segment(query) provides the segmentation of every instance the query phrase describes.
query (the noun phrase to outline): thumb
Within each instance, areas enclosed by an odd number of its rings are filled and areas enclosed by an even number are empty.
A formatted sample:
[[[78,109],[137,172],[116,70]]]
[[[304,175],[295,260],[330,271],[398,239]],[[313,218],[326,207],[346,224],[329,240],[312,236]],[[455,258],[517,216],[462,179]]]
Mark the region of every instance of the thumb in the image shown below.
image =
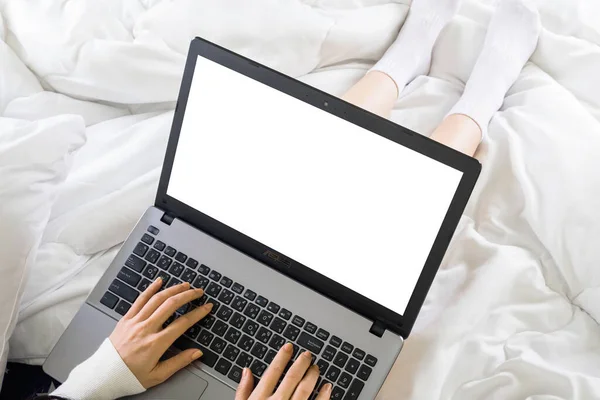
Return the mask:
[[[154,373],[158,382],[156,384],[163,382],[169,378],[178,371],[182,369],[203,355],[199,349],[187,349],[168,359],[158,363],[154,369]]]
[[[235,400],[247,400],[250,396],[254,388],[253,380],[253,376],[249,368],[243,368],[242,378],[237,388]]]

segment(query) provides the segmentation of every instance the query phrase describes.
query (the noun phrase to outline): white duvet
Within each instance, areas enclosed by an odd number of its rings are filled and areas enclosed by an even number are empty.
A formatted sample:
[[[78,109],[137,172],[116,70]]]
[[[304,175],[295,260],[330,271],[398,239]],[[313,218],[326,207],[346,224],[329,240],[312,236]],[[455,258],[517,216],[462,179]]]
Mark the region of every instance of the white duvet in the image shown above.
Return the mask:
[[[483,165],[483,172],[413,332],[379,396],[383,398],[424,399],[600,399],[600,93],[600,3],[585,0],[539,1],[543,29],[537,49],[490,124],[489,135],[476,155]],[[53,210],[20,307],[19,323],[11,339],[10,359],[33,363],[42,362],[137,220],[153,200],[189,41],[198,34],[338,96],[362,76],[393,40],[406,15],[409,3],[384,0],[180,0],[46,1],[0,0],[0,116],[30,120],[63,114],[80,114],[87,124],[87,142],[78,153]],[[399,98],[391,119],[425,135],[430,134],[460,94],[479,51],[492,10],[491,3],[467,1],[436,43],[430,75],[417,78]]]

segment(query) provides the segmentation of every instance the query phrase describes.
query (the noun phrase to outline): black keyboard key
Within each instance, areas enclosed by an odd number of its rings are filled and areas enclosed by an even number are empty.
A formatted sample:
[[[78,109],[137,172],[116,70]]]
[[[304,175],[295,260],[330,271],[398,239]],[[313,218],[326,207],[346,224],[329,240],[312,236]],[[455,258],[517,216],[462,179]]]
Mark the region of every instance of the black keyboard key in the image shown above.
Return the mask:
[[[323,329],[319,329],[316,334],[316,336],[320,339],[324,341],[328,339],[329,335],[330,335],[329,332],[328,332]]]
[[[181,264],[178,262],[174,262],[170,268],[169,271],[171,274],[177,277],[179,277],[183,271],[185,267]]]
[[[133,255],[129,255],[128,259],[126,260],[125,265],[129,267],[137,272],[141,272],[146,265],[146,262],[140,258],[135,255],[131,254]]]
[[[270,328],[274,331],[278,333],[282,333],[284,331],[286,324],[286,322],[281,319],[277,317],[276,316],[273,320],[273,321],[270,326]]]
[[[206,289],[205,292],[209,295],[216,298],[219,294],[221,292],[222,288],[220,285],[214,282],[211,282]]]
[[[166,271],[160,271],[160,269],[157,275],[157,279],[159,276],[162,280],[162,283],[161,288],[165,288],[169,281],[171,277],[170,276]]]
[[[357,376],[361,379],[365,381],[369,378],[372,371],[372,369],[368,366],[363,364],[360,368],[357,374]]]
[[[333,363],[339,367],[342,368],[344,367],[348,359],[348,355],[342,352],[338,352],[335,358],[334,359]]]
[[[236,296],[231,305],[232,307],[233,308],[238,311],[241,312],[243,311],[248,301],[245,299],[239,296]]]
[[[209,315],[207,316],[198,322],[199,325],[206,328],[206,329],[210,329],[214,323],[216,319],[214,316]]]
[[[206,278],[202,276],[198,276],[194,282],[193,281],[193,285],[196,289],[197,288],[205,289],[209,282],[210,281]]]
[[[153,247],[158,250],[161,251],[166,247],[166,244],[163,242],[159,240],[157,240]]]
[[[139,242],[135,247],[133,251],[133,253],[141,257],[145,257],[144,256],[148,250],[148,246],[145,244],[141,242]]]
[[[201,327],[198,325],[194,325],[189,328],[188,329],[184,334],[189,337],[189,338],[194,339],[197,337],[201,330]]]
[[[254,335],[258,329],[259,325],[255,322],[250,320],[247,320],[242,329],[243,332],[246,333],[251,336],[255,336]]]
[[[119,272],[117,276],[119,279],[130,285],[135,287],[140,282],[141,278],[141,276],[130,269],[126,267],[123,267]]]
[[[145,291],[152,283],[153,282],[145,278],[143,278],[139,285],[137,287],[141,292]]]
[[[273,350],[268,350],[268,351],[264,359],[264,361],[268,364],[270,364],[273,360],[277,354],[277,351]]]
[[[244,316],[236,312],[232,317],[229,322],[230,324],[236,328],[241,329],[246,319]]]
[[[295,358],[298,353],[299,349],[300,349],[298,345],[294,343],[292,343],[293,349],[292,355],[292,359],[296,359]]]
[[[221,279],[222,275],[218,272],[216,270],[212,270],[209,274],[209,278],[217,282]]]
[[[347,342],[344,342],[342,345],[341,350],[349,354],[353,351],[354,347],[354,346]]]
[[[220,358],[216,364],[214,368],[215,368],[215,370],[223,375],[227,375],[232,365],[232,363],[223,358]]]
[[[241,381],[242,373],[242,369],[235,365],[231,368],[231,370],[227,376],[230,379],[237,383],[238,383]]]
[[[333,347],[328,345],[325,349],[322,356],[325,360],[330,361],[332,361],[334,358],[336,353],[336,349]]]
[[[256,298],[256,293],[249,289],[248,288],[244,294],[244,297],[249,300],[252,301]]]
[[[223,322],[219,320],[217,320],[213,326],[211,330],[211,331],[220,336],[223,336],[226,332],[228,328],[228,325]]]
[[[197,273],[188,268],[187,267],[181,276],[182,281],[187,282],[191,284],[193,283],[197,275]]]
[[[283,334],[284,337],[292,341],[295,341],[298,336],[300,332],[300,329],[292,325],[288,325]]]
[[[250,369],[254,375],[258,376],[256,377],[261,377],[266,369],[267,365],[261,361],[257,360],[254,360],[254,361],[250,367]]]
[[[223,276],[220,281],[220,282],[223,286],[228,288],[232,286],[233,282],[230,278]]]
[[[340,377],[337,383],[338,383],[339,386],[345,389],[349,386],[352,379],[352,376],[349,374],[345,372],[343,372]]]
[[[363,359],[365,356],[365,352],[362,350],[358,348],[356,348],[353,353],[352,355],[359,360],[363,360]]]
[[[304,329],[308,332],[314,335],[317,330],[317,326],[310,322],[306,322]]]
[[[150,249],[146,255],[145,258],[145,260],[149,261],[151,263],[156,263],[159,258],[161,253],[153,249]]]
[[[125,315],[129,310],[131,306],[130,304],[122,300],[121,300],[117,306],[115,310],[115,311],[121,315]]]
[[[286,340],[282,337],[276,334],[274,334],[269,342],[269,346],[275,349],[275,350],[279,350],[286,342]]]
[[[222,302],[226,304],[230,304],[233,299],[235,295],[234,293],[226,289],[224,289],[220,295],[218,299]]]
[[[325,378],[333,382],[337,381],[338,378],[340,374],[340,369],[332,365],[333,366],[330,366],[326,373]]]
[[[225,335],[224,338],[231,343],[236,344],[242,334],[240,331],[230,326]]]
[[[344,396],[343,400],[357,400],[361,392],[364,387],[364,383],[357,379],[354,379],[352,383],[347,391],[345,396]]]
[[[340,347],[342,343],[342,339],[334,335],[335,336],[332,336],[330,340],[330,344],[335,347],[338,348]]]
[[[220,318],[225,321],[228,321],[232,314],[233,314],[233,310],[225,306],[222,306],[217,313],[216,316]]]
[[[111,309],[113,309],[117,303],[118,301],[118,297],[113,294],[109,292],[106,292],[103,296],[100,301],[101,303],[102,304]]]
[[[137,298],[139,294],[138,290],[133,289],[117,279],[115,278],[109,287],[109,290],[118,296],[126,300],[132,304]]]
[[[244,286],[236,282],[236,283],[233,284],[232,289],[235,293],[240,294],[242,294],[244,289]]]
[[[273,302],[270,302],[267,307],[268,308],[266,309],[275,314],[277,314],[278,311],[279,313],[280,308],[281,307],[277,304]]]
[[[236,363],[239,366],[243,368],[245,367],[249,367],[252,363],[253,357],[248,354],[244,352],[242,352],[238,357]]]
[[[324,375],[328,368],[330,364],[326,361],[323,359],[319,359],[316,364],[319,368],[320,375]]]
[[[350,358],[345,368],[346,371],[352,374],[355,374],[358,369],[359,365],[360,367],[360,362],[354,358]]]
[[[169,287],[175,286],[182,283],[180,280],[173,277],[171,277],[171,278],[166,286],[166,288],[171,288]]]
[[[261,343],[255,343],[250,353],[254,356],[260,359],[266,354],[268,347]]]
[[[238,348],[239,347],[243,350],[249,352],[253,346],[255,342],[255,340],[250,337],[251,336],[245,335],[239,340],[238,344]]]
[[[265,310],[262,310],[259,315],[257,319],[257,321],[261,324],[265,326],[268,326],[271,322],[273,318],[273,314]]]
[[[257,305],[250,303],[246,308],[243,313],[248,317],[253,319],[256,318],[260,310],[260,309]]]
[[[282,318],[287,321],[288,320],[291,318],[292,314],[290,311],[284,308],[280,310],[279,315]]]
[[[335,386],[332,390],[331,398],[329,399],[334,400],[342,400],[343,398],[344,392],[345,394],[344,390],[337,386]]]
[[[210,315],[212,315],[216,314],[220,306],[220,303],[214,299],[212,298],[207,298],[206,304],[207,303],[212,303],[213,305],[212,309],[211,310]]]
[[[212,342],[209,348],[219,354],[222,353],[225,348],[227,344],[224,340],[218,337],[216,337]]]
[[[152,225],[150,225],[147,229],[147,231],[153,234],[153,235],[157,235],[159,233],[159,229]]]
[[[164,255],[162,256],[161,256],[156,265],[162,269],[167,271],[173,261],[168,257]]]
[[[304,325],[305,321],[303,318],[296,315],[292,320],[292,323],[297,326],[300,327],[301,327]]]
[[[155,275],[159,272],[158,268],[152,265],[149,265],[144,271],[142,274],[144,276],[152,280],[157,276]]]
[[[264,297],[259,295],[256,299],[256,303],[262,307],[265,307],[268,303],[268,299],[267,299]]]
[[[218,355],[213,352],[205,347],[201,346],[188,338],[184,336],[181,336],[175,341],[174,346],[181,350],[185,350],[189,348],[195,348],[199,349],[203,352],[203,356],[198,360],[210,367],[213,367],[217,361]]]
[[[197,341],[201,344],[205,346],[208,346],[214,337],[214,334],[205,329],[203,329],[200,333],[197,338]]]
[[[187,313],[190,308],[190,303],[186,303],[177,309],[176,312],[182,315],[186,313]]]
[[[170,246],[167,246],[165,250],[164,249],[164,253],[168,255],[170,257],[174,257],[177,252],[177,250]]]
[[[260,327],[255,337],[256,337],[256,339],[264,343],[267,343],[271,337],[272,336],[272,332],[269,330],[263,327]]]
[[[324,342],[309,334],[305,332],[302,332],[297,340],[298,345],[302,346],[310,351],[314,354],[319,354],[324,346]]]
[[[141,239],[142,241],[143,242],[149,245],[150,245],[154,242],[155,238],[150,235],[145,233],[142,237]]]
[[[231,361],[235,361],[237,358],[240,352],[240,350],[236,347],[232,345],[228,345],[223,354],[224,357]]]
[[[206,276],[210,271],[210,268],[207,266],[203,264],[198,268],[198,272],[201,274]]]
[[[376,367],[375,366],[377,362],[377,358],[369,354],[369,355],[366,356],[365,363],[368,365],[372,367]]]
[[[198,265],[198,261],[192,258],[188,258],[188,259],[185,263],[185,265],[192,269],[196,269],[196,268]]]
[[[187,255],[181,252],[179,252],[174,256],[175,260],[181,263],[185,263],[185,262],[187,259],[188,258]]]

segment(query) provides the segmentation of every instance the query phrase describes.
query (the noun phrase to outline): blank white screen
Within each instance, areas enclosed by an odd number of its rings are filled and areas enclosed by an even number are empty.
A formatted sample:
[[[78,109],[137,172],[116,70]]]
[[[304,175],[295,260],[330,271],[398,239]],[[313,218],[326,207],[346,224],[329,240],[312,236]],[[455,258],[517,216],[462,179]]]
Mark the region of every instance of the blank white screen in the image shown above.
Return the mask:
[[[206,59],[198,57],[167,193],[171,196],[349,288],[402,315],[462,176],[461,172],[411,150]]]

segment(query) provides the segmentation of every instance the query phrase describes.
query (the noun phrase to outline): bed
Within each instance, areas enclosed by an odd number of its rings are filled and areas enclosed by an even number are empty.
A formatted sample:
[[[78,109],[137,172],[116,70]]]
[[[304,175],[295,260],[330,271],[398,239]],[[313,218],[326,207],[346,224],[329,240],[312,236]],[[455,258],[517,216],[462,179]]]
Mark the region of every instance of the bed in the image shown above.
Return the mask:
[[[18,320],[10,338],[9,361],[41,364],[144,210],[153,203],[188,44],[197,34],[331,93],[340,96],[379,58],[394,39],[408,12],[409,1],[373,0],[177,0],[115,0],[107,3],[90,0],[18,1],[0,0],[0,118],[34,121],[60,115],[78,114],[84,120],[86,141],[76,153],[52,208],[18,304]],[[600,3],[581,0],[538,0],[543,27],[538,47],[490,124],[489,134],[476,154],[484,169],[415,327],[378,398],[383,399],[600,399],[600,110]],[[460,95],[480,49],[494,2],[464,0],[458,13],[436,42],[430,74],[413,80],[398,100],[390,119],[424,135],[429,135]]]

